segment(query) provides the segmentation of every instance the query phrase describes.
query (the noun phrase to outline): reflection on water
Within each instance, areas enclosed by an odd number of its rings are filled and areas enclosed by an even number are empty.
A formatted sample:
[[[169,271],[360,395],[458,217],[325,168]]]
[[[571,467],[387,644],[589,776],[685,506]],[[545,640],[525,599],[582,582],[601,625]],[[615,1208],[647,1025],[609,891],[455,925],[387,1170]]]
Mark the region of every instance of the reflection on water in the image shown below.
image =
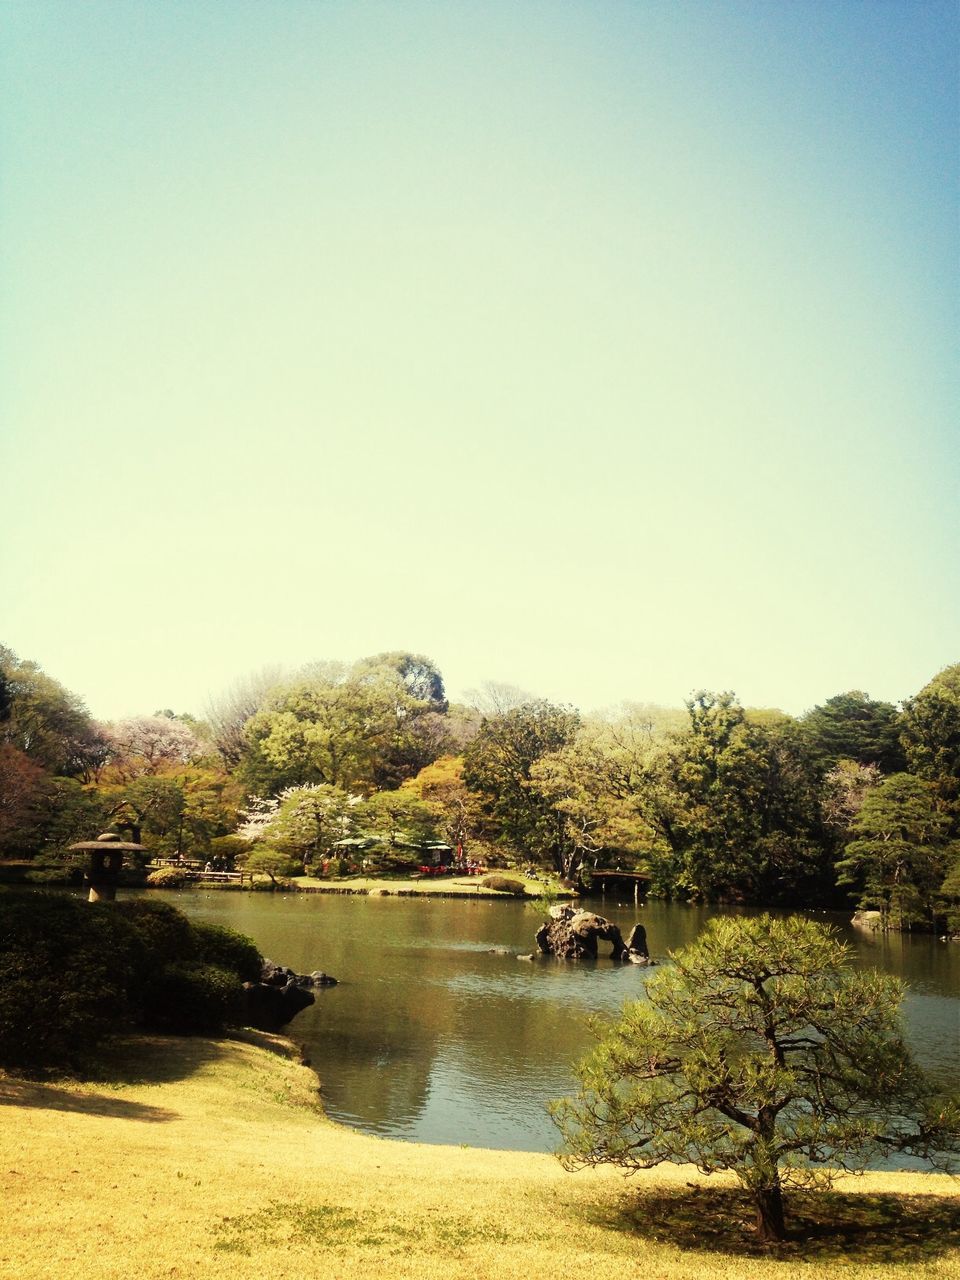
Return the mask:
[[[614,1016],[626,999],[639,998],[653,969],[601,960],[576,964],[519,961],[516,956],[530,951],[540,915],[523,903],[482,900],[428,900],[330,895],[274,895],[192,891],[178,895],[176,904],[193,916],[233,927],[251,936],[266,955],[303,973],[320,968],[340,978],[340,986],[317,991],[317,1003],[296,1018],[289,1031],[305,1048],[323,1083],[324,1106],[332,1117],[381,1135],[435,1143],[464,1143],[495,1148],[553,1150],[558,1141],[544,1104],[572,1089],[571,1062],[591,1048],[590,1015]],[[854,948],[856,962],[894,973],[908,984],[906,1015],[911,1042],[924,1064],[950,1077],[960,1057],[960,947],[925,937],[876,937],[851,930],[842,917],[819,912],[815,918],[835,925]],[[653,903],[639,909],[606,901],[600,909],[626,933],[638,918],[645,924],[654,957],[692,942],[716,909]]]

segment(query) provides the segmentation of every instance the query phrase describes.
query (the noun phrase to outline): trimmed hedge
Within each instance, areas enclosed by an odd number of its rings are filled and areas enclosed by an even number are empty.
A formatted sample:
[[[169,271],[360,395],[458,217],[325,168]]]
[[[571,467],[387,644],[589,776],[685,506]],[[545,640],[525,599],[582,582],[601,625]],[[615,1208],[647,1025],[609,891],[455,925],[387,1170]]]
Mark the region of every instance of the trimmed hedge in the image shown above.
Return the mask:
[[[480,882],[481,887],[500,891],[520,897],[525,895],[525,887],[523,883],[498,874],[485,875]]]
[[[256,981],[263,961],[253,942],[235,931],[205,924],[194,925],[170,904],[148,900],[92,904],[68,895],[10,889],[0,891],[0,1066],[83,1066],[106,1035],[135,1026],[185,1032],[215,1032],[241,1016],[243,981]]]
[[[228,1021],[236,1021],[242,1013],[242,988],[235,974],[214,965],[170,964],[148,977],[144,990],[144,1004],[148,1025],[157,1029],[188,1034],[219,1031]]]
[[[179,889],[188,881],[188,876],[185,871],[177,867],[162,867],[148,874],[147,883],[153,887]]]
[[[36,892],[0,894],[0,1063],[7,1066],[81,1065],[108,1032],[132,1018],[135,997],[145,971],[145,949],[132,924],[103,904],[89,904],[68,896]]]
[[[252,940],[231,928],[199,922],[194,922],[192,928],[195,940],[197,957],[202,964],[215,966],[234,974],[242,981],[255,982],[259,980],[263,964],[263,958]]]

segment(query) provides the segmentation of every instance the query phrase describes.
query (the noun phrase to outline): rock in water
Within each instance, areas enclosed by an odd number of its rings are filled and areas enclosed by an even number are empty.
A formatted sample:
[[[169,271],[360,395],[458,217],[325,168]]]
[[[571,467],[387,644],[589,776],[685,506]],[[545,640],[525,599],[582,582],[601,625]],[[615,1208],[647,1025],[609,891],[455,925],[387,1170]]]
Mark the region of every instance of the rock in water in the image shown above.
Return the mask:
[[[618,960],[628,958],[629,953],[618,926],[598,915],[570,906],[559,906],[550,909],[551,919],[540,928],[535,936],[541,953],[567,959],[597,958],[599,941],[608,941],[611,945],[611,957]]]
[[[259,983],[244,983],[245,1001],[245,1018],[248,1024],[262,1030],[276,1031],[285,1026],[300,1012],[315,1002],[314,988],[337,985],[337,979],[318,970],[308,975],[301,975],[286,967],[264,959]]]

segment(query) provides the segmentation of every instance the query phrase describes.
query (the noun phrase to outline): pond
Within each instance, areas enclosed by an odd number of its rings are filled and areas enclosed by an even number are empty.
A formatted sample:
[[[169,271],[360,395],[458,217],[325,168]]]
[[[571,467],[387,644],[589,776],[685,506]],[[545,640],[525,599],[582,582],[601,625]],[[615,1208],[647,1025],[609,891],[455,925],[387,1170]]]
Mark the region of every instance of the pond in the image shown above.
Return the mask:
[[[316,1004],[299,1015],[286,1031],[304,1047],[323,1084],[324,1105],[331,1117],[375,1134],[413,1141],[541,1151],[556,1149],[557,1133],[545,1110],[546,1102],[572,1090],[571,1063],[592,1047],[588,1016],[616,1014],[625,1000],[640,996],[652,969],[600,960],[594,963],[521,962],[515,956],[530,952],[543,910],[514,901],[192,891],[168,898],[192,917],[229,926],[251,936],[265,955],[302,973],[321,968],[339,979],[339,986],[318,990]],[[960,946],[925,937],[864,935],[847,927],[844,917],[818,912],[812,917],[837,926],[855,949],[857,963],[893,972],[909,985],[906,1012],[910,1041],[923,1064],[946,1077],[955,1076],[960,1050]],[[619,924],[625,936],[637,919],[645,925],[654,958],[694,940],[709,918],[722,910],[661,903],[617,905],[608,900],[591,906]]]

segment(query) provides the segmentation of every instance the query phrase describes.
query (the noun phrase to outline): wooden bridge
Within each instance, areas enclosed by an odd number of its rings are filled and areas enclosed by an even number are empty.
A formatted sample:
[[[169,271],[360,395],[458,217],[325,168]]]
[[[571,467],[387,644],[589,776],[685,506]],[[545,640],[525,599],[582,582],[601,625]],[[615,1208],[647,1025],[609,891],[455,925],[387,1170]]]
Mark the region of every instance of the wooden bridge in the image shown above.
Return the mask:
[[[646,873],[618,870],[591,871],[591,896],[599,887],[600,897],[606,897],[608,888],[613,892],[626,890],[636,903],[645,895],[650,882],[650,876]]]

